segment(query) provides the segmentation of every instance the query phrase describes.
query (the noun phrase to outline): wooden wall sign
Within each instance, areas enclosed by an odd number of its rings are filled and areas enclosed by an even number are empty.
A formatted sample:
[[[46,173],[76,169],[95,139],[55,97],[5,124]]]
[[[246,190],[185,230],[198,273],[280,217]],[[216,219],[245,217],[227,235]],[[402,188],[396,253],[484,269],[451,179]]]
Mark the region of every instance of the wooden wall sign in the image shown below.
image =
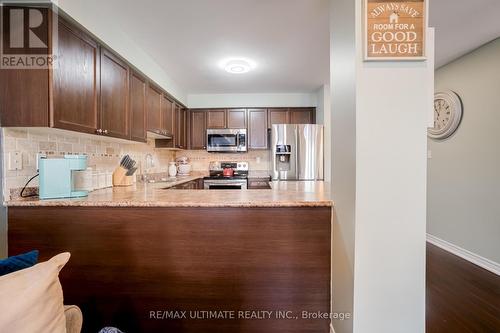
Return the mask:
[[[365,0],[365,5],[364,9],[365,13],[365,60],[425,60],[426,14],[426,0]]]

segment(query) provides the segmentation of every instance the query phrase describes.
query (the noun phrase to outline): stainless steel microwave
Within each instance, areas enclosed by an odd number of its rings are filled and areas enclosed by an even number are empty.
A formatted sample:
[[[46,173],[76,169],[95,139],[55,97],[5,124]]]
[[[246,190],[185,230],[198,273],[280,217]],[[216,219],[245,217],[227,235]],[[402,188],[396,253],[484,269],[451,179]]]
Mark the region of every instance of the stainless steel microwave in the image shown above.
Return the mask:
[[[210,152],[247,152],[247,129],[207,129],[207,151]]]

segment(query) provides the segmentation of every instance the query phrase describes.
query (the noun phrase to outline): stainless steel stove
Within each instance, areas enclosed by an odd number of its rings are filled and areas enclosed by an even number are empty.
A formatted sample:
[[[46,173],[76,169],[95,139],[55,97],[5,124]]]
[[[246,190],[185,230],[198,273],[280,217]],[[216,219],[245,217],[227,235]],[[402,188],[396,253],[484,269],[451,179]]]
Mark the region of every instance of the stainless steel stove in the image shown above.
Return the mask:
[[[223,162],[216,161],[210,162],[209,169],[209,177],[204,177],[204,189],[247,189],[248,170],[249,170],[248,162]]]

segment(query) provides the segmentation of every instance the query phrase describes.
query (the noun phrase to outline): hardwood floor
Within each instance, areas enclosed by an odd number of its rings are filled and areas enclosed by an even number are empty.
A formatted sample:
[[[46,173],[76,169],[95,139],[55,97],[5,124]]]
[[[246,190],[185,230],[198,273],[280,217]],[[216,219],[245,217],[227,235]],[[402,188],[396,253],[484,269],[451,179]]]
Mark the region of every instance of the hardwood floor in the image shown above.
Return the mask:
[[[427,244],[427,265],[426,310],[427,314],[426,323],[426,333],[445,333],[449,332],[458,333],[464,332],[485,333],[500,333],[500,277],[465,260],[449,253],[431,244]]]

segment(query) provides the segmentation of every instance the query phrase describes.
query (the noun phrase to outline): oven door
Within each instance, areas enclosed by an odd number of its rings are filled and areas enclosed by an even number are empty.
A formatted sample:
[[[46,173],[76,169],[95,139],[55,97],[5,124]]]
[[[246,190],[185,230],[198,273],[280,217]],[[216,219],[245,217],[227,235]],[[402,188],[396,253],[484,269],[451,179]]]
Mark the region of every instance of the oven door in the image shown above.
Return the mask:
[[[237,152],[242,151],[241,148],[242,130],[236,129],[207,129],[207,152]],[[245,146],[245,152],[246,150],[246,140],[242,140]]]
[[[204,182],[204,189],[217,190],[224,190],[231,189],[242,190],[246,190],[247,188],[247,180],[245,179],[205,179]]]

